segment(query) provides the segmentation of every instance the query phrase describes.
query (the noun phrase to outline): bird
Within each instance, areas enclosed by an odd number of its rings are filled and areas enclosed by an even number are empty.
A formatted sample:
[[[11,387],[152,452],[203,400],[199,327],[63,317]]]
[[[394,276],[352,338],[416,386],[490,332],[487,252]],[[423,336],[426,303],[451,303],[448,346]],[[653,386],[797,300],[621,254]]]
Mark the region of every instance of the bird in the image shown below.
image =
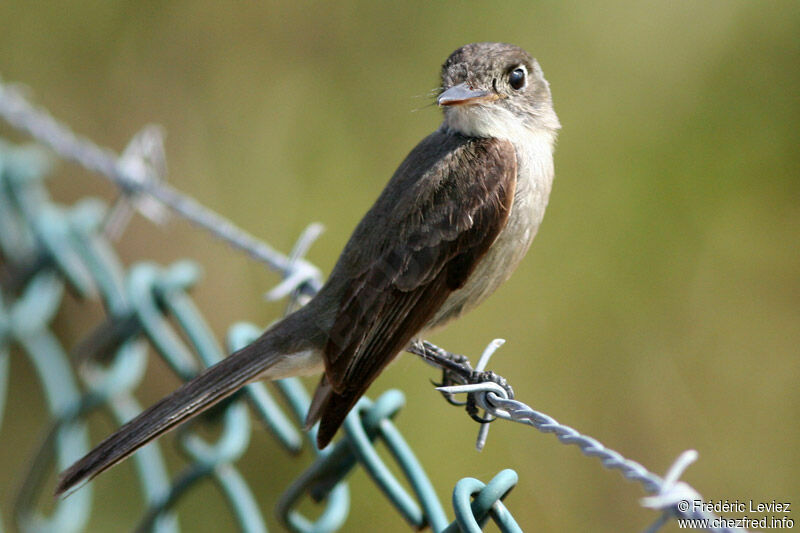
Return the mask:
[[[485,42],[468,44],[455,50],[441,66],[441,85],[436,102],[443,111],[443,122],[408,154],[351,235],[329,277],[315,296],[306,304],[268,328],[258,339],[205,370],[122,426],[60,475],[55,494],[66,494],[121,461],[152,440],[206,410],[253,381],[323,373],[306,417],[306,428],[318,422],[317,443],[320,449],[328,445],[351,409],[385,367],[411,343],[474,308],[508,279],[527,251],[543,219],[554,177],[553,151],[560,124],[553,107],[551,91],[538,62],[521,47],[504,43]]]

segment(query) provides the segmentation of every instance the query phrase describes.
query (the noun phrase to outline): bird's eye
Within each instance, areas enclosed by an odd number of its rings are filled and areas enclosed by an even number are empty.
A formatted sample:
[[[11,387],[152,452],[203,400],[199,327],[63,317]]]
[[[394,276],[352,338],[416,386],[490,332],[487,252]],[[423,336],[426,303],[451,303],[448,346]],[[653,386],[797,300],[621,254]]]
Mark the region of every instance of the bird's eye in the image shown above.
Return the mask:
[[[525,86],[526,78],[526,73],[524,68],[520,67],[510,72],[508,78],[509,85],[515,90],[521,90]]]

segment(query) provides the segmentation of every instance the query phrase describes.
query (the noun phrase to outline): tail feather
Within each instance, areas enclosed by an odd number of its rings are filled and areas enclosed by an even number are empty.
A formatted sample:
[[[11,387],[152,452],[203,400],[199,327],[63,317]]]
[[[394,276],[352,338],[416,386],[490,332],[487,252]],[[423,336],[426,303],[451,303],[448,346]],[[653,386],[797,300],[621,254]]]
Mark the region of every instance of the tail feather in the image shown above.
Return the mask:
[[[185,421],[205,411],[256,378],[280,358],[281,353],[265,345],[263,337],[257,341],[208,368],[168,396],[141,413],[103,441],[89,453],[66,470],[60,475],[55,494],[60,495],[89,480],[121,461],[146,444]]]
[[[324,448],[329,444],[344,421],[363,393],[359,392],[346,391],[340,394],[332,390],[328,395],[321,409],[320,417],[320,424],[317,435],[317,444],[320,449]]]
[[[312,399],[305,422],[305,430],[309,430],[316,422],[321,421],[317,433],[317,445],[319,449],[325,448],[331,441],[349,413],[361,396],[361,393],[348,392],[338,393],[334,391],[326,375],[323,375]]]
[[[309,431],[313,426],[321,417],[327,403],[333,391],[332,387],[325,374],[323,374],[316,389],[307,413],[304,426],[304,431]]]

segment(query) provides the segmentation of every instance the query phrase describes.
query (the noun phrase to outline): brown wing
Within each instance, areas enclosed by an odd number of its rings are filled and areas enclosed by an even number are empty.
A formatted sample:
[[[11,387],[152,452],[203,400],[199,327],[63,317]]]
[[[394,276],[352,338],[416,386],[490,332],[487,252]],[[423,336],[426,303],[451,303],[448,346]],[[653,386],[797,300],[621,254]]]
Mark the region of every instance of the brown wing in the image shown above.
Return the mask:
[[[350,410],[380,372],[428,322],[451,293],[463,285],[506,223],[513,200],[516,182],[516,156],[512,145],[506,140],[468,138],[437,132],[426,139],[409,155],[348,243],[340,263],[354,274],[344,291],[325,351],[327,394],[318,407],[321,418],[318,440],[320,447],[327,445]],[[426,166],[418,163],[425,160],[435,162]]]

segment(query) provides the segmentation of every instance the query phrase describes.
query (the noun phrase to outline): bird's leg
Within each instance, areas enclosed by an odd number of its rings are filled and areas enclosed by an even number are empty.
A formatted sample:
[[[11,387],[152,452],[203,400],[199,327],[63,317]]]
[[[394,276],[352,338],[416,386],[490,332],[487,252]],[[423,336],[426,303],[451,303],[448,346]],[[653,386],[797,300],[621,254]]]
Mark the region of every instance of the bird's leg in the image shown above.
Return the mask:
[[[421,357],[428,363],[451,373],[453,378],[453,383],[466,383],[473,372],[472,368],[467,357],[462,355],[451,353],[425,340],[415,339],[408,346],[407,351]]]
[[[467,357],[462,355],[451,353],[427,341],[419,339],[414,339],[407,349],[407,351],[421,357],[428,363],[441,369],[442,371],[442,379],[441,383],[432,382],[437,387],[468,383],[470,378],[474,373]],[[466,403],[454,400],[452,394],[441,392],[448,403],[458,406],[462,406]]]

